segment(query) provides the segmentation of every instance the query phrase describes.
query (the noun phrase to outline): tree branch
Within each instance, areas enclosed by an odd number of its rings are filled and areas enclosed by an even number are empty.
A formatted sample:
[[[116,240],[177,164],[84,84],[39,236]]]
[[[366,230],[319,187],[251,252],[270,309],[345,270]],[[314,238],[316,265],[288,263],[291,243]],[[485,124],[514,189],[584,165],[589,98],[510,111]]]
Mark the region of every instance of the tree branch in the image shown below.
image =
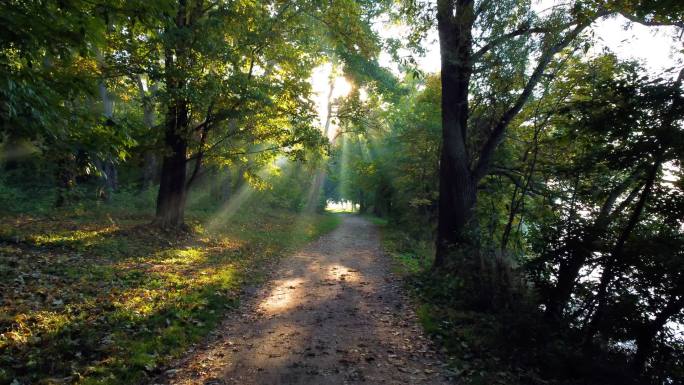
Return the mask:
[[[512,173],[504,169],[495,169],[490,172],[490,174],[503,176],[512,181],[514,185],[523,190],[523,194],[532,196],[533,195],[541,195],[542,193],[532,188],[529,184],[529,179],[524,183],[517,177]]]
[[[504,113],[495,126],[480,152],[478,162],[473,172],[473,177],[476,181],[482,179],[486,174],[491,163],[494,152],[503,139],[505,131],[510,123],[520,111],[532,94],[535,87],[541,79],[545,69],[550,63],[555,55],[572,42],[584,29],[590,25],[592,20],[578,24],[558,42],[542,54],[534,70],[522,91],[511,108]],[[597,17],[603,16],[600,13]]]
[[[195,180],[198,174],[201,167],[202,162],[204,153],[204,144],[205,146],[209,126],[204,126],[201,133],[200,138],[199,149],[197,155],[193,157],[195,160],[194,168],[192,173],[186,184],[186,189],[189,189]]]
[[[473,61],[480,59],[482,56],[493,48],[503,43],[512,38],[523,35],[537,33],[550,33],[554,31],[554,29],[541,27],[532,27],[528,24],[524,24],[515,30],[502,35],[488,42],[472,55]],[[568,24],[563,26],[559,27],[561,29],[566,28],[573,24]]]
[[[235,131],[230,131],[225,135],[212,144],[207,148],[204,150],[204,154],[214,150],[216,148],[222,143],[236,134],[240,132],[239,128],[234,130]],[[189,161],[197,158],[197,155],[191,157],[189,157],[188,160]],[[237,123],[235,121],[231,121],[235,123],[233,126],[235,128],[237,127]]]
[[[661,22],[653,20],[646,20],[624,12],[619,12],[620,15],[633,22],[647,26],[675,26],[679,28],[684,28],[684,22],[677,21],[667,22]]]
[[[199,145],[198,146],[198,151],[196,156],[194,168],[193,172],[188,180],[186,184],[186,189],[189,189],[192,184],[195,180],[199,172],[203,158],[204,152],[204,148],[210,127],[209,123],[210,123],[212,119],[212,111],[214,104],[213,99],[207,110],[207,115],[204,123],[197,127],[196,130],[201,128]]]

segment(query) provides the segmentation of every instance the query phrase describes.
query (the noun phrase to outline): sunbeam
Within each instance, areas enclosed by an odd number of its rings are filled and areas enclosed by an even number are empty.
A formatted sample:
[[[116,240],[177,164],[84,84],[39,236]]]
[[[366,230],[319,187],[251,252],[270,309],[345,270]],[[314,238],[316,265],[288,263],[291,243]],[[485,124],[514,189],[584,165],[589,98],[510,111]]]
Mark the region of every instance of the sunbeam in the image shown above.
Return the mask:
[[[222,226],[226,224],[257,190],[246,180],[231,197],[228,201],[219,208],[216,212],[206,223],[206,229],[211,232],[214,232]],[[267,179],[269,175],[273,173],[277,170],[289,172],[291,169],[290,164],[285,157],[279,156],[274,162],[266,164],[257,171],[256,175],[260,178]]]

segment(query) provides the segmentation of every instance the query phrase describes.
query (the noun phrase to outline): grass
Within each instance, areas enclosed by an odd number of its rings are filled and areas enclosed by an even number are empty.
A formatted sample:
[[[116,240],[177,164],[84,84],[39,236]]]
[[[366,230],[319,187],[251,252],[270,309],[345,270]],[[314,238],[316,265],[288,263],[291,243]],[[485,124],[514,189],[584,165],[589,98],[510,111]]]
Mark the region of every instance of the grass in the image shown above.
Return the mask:
[[[395,261],[394,268],[395,272],[406,277],[428,270],[432,264],[434,255],[432,242],[428,240],[417,240],[386,219],[370,215],[364,216],[381,229],[383,247],[388,254],[390,254]]]
[[[301,214],[251,205],[240,210],[228,222],[211,232],[203,226],[214,211],[205,206],[188,211],[188,223],[193,230],[189,233],[164,232],[148,226],[151,218],[150,208],[134,210],[129,198],[93,208],[75,207],[46,215],[4,215],[0,230],[0,383],[76,384],[137,384],[157,374],[171,358],[178,356],[215,327],[225,312],[237,306],[242,287],[263,281],[268,266],[281,256],[332,229],[339,223],[339,218],[331,214]]]

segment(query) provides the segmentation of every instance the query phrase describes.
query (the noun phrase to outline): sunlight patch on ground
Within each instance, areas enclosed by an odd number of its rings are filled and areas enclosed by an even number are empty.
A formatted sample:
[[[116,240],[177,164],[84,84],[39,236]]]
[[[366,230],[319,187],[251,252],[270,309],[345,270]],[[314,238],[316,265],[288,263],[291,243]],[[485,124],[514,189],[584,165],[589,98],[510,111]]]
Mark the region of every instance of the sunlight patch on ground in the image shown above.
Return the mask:
[[[157,264],[168,265],[190,265],[202,261],[206,259],[206,252],[199,248],[188,248],[179,250],[177,249],[165,250],[155,254],[155,259],[161,259]]]
[[[115,308],[114,317],[131,321],[136,321],[147,317],[157,312],[160,307],[164,307],[169,300],[176,299],[179,295],[175,293],[169,296],[169,292],[157,289],[151,289],[138,287],[123,291],[116,296],[111,298],[111,305]]]
[[[0,349],[6,348],[12,345],[17,346],[21,346],[30,343],[40,342],[41,338],[57,334],[70,324],[70,317],[64,313],[53,311],[34,311],[29,314],[27,313],[18,314],[12,318],[13,328],[1,334],[0,335]]]
[[[278,281],[268,297],[260,303],[259,308],[270,314],[277,313],[289,309],[295,302],[296,297],[297,299],[298,287],[305,281],[301,278],[293,278],[295,279],[290,279]]]
[[[356,282],[360,281],[360,274],[358,270],[349,268],[342,265],[337,264],[329,266],[327,279],[351,282]]]
[[[95,230],[85,230],[63,231],[39,234],[33,234],[26,237],[26,240],[37,246],[52,246],[69,245],[74,246],[79,245],[82,247],[90,246],[98,243],[103,235],[111,233],[119,228],[115,226],[111,226],[109,227],[102,228]]]

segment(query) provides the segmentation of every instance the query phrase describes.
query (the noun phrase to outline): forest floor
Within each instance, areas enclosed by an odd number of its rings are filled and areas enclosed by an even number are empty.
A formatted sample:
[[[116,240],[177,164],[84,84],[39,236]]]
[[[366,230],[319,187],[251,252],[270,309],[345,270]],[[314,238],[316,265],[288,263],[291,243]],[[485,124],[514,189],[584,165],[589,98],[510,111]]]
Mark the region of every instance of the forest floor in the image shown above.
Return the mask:
[[[248,297],[238,310],[230,313],[208,340],[192,349],[153,383],[176,384],[313,384],[447,384],[450,373],[422,329],[403,289],[400,278],[391,273],[391,259],[382,252],[377,228],[367,220],[357,216],[344,216],[343,223],[335,230],[274,266],[269,281],[259,289],[248,290]]]
[[[172,358],[181,356],[194,343],[201,341],[220,324],[226,314],[241,306],[240,299],[246,287],[257,285],[268,277],[269,267],[285,256],[336,227],[341,219],[337,216],[299,213],[250,205],[228,217],[217,216],[216,205],[198,206],[187,214],[190,232],[166,232],[149,225],[152,217],[150,200],[126,199],[105,205],[86,205],[38,214],[2,214],[0,224],[0,384],[96,384],[127,385],[147,382],[163,372]]]

